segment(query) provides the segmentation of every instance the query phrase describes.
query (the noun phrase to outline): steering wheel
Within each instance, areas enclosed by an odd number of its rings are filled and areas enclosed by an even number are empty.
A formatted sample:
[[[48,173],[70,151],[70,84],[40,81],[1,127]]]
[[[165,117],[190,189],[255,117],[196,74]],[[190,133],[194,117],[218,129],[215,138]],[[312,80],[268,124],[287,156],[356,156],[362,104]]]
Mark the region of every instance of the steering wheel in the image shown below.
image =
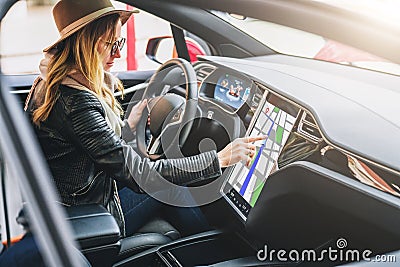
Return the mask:
[[[155,160],[166,156],[171,157],[179,157],[181,148],[187,139],[195,117],[198,104],[198,91],[196,74],[190,62],[180,58],[175,58],[169,60],[160,66],[160,67],[152,76],[147,87],[144,92],[142,99],[147,99],[148,103],[144,110],[136,128],[136,136],[138,152],[142,156]],[[185,87],[185,98],[172,92],[172,91]],[[146,126],[148,123],[151,136],[149,144],[146,144]]]

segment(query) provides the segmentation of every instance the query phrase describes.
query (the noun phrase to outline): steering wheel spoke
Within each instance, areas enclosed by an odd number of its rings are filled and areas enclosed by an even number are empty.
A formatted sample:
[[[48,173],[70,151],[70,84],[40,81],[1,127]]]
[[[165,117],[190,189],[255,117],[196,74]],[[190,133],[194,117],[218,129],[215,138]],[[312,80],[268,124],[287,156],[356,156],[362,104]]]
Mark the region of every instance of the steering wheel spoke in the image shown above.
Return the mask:
[[[155,155],[159,153],[161,149],[161,143],[160,138],[154,138],[152,137],[147,148],[147,153],[150,155]]]
[[[180,149],[188,137],[197,110],[198,98],[197,78],[191,63],[183,59],[178,58],[169,60],[160,67],[151,78],[142,99],[148,99],[148,108],[142,113],[142,117],[136,128],[137,130],[136,136],[137,140],[138,152],[144,156],[154,159],[165,157],[166,151],[174,151]],[[149,126],[152,138],[148,146],[146,145],[144,135],[145,123],[147,123],[147,117],[151,118]],[[179,88],[185,88],[185,97],[175,93],[171,88]]]

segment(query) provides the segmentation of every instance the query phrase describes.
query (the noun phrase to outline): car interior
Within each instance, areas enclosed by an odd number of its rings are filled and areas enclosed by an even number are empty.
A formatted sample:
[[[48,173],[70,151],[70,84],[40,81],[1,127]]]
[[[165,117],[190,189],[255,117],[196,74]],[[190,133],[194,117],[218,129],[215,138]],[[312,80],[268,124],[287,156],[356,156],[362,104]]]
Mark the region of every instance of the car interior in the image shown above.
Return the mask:
[[[373,265],[376,255],[391,257],[400,256],[400,166],[398,158],[400,129],[398,97],[400,93],[400,79],[397,75],[357,68],[352,66],[280,54],[216,16],[210,11],[184,1],[138,0],[121,1],[169,21],[173,29],[178,56],[161,64],[157,70],[119,72],[118,76],[125,88],[125,97],[119,99],[126,113],[141,99],[155,99],[137,128],[137,135],[133,142],[140,154],[153,160],[180,155],[189,156],[213,149],[220,150],[235,138],[263,134],[269,138],[257,144],[257,152],[249,167],[241,162],[223,170],[222,176],[212,182],[203,182],[190,185],[189,189],[213,228],[209,231],[182,237],[178,229],[164,218],[156,217],[141,228],[135,235],[123,238],[114,217],[103,207],[93,204],[65,208],[55,203],[33,205],[22,212],[28,213],[29,223],[21,217],[20,223],[30,232],[30,223],[34,224],[32,233],[40,244],[44,238],[55,240],[40,250],[43,257],[48,262],[52,254],[59,255],[63,264],[68,264],[68,257],[79,259],[75,263],[84,266],[241,266],[356,266]],[[35,144],[33,151],[23,147],[21,141],[36,143],[22,113],[23,105],[36,74],[1,75],[0,118],[1,138],[5,142],[0,142],[2,181],[6,180],[4,162],[14,168],[19,161],[6,154],[12,154],[11,143],[16,145],[18,158],[27,153],[40,156],[39,148]],[[23,180],[24,195],[27,199],[39,197],[37,203],[47,203],[45,187],[35,180],[38,171],[30,165],[37,161],[24,155],[19,168],[25,170],[26,181],[32,180],[29,184]],[[209,54],[198,56],[196,62],[190,62],[184,38],[186,31],[205,41]],[[149,41],[146,52],[149,58],[157,59],[157,45]],[[79,251],[72,249],[61,241],[63,235],[69,235]],[[18,121],[10,121],[8,107],[20,116]],[[8,4],[2,7],[2,16],[13,1],[4,1]],[[10,192],[6,192],[2,184],[3,204]],[[63,223],[67,224],[65,233],[57,227]],[[18,243],[12,246],[8,243],[0,256]],[[37,177],[51,177],[45,170]],[[327,257],[332,248],[336,257]],[[300,258],[303,251],[308,258]],[[47,230],[36,230],[38,225]]]

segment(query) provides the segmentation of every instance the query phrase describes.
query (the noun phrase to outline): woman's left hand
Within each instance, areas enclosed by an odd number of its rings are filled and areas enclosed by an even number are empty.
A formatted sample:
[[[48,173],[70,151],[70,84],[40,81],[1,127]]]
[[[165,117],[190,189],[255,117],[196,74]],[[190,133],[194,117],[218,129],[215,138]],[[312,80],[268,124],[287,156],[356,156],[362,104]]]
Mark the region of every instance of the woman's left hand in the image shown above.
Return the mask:
[[[147,100],[145,99],[143,100],[132,107],[131,111],[127,119],[127,122],[131,130],[134,131],[136,130],[136,126],[138,123],[142,115],[142,113],[147,104]]]

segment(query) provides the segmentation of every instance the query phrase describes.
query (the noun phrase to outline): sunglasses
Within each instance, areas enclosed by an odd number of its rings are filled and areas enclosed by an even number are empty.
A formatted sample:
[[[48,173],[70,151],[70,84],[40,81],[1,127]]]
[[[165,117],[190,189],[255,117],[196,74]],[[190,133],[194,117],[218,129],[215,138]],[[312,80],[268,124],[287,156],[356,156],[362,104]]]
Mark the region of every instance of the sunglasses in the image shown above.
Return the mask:
[[[110,55],[111,53],[111,56],[115,55],[118,49],[121,50],[122,50],[123,47],[126,41],[126,38],[122,37],[120,38],[116,41],[114,43],[105,41],[103,41],[107,44],[112,45]]]

